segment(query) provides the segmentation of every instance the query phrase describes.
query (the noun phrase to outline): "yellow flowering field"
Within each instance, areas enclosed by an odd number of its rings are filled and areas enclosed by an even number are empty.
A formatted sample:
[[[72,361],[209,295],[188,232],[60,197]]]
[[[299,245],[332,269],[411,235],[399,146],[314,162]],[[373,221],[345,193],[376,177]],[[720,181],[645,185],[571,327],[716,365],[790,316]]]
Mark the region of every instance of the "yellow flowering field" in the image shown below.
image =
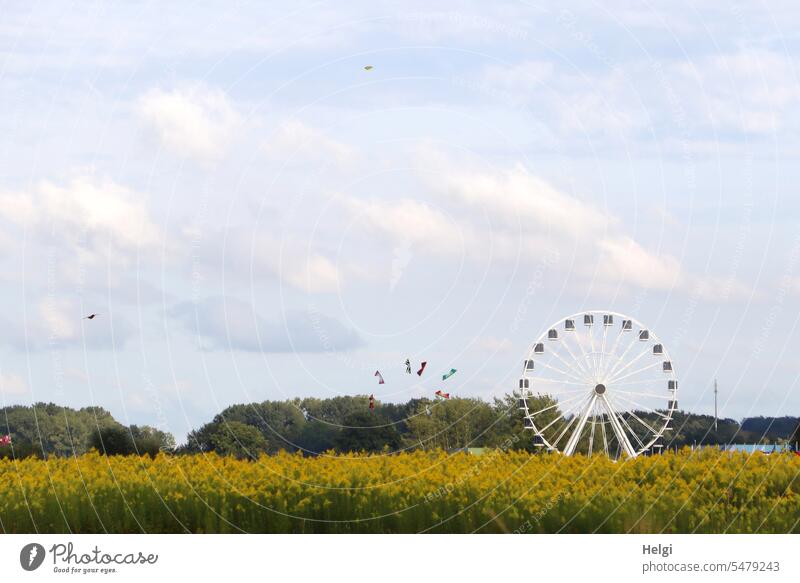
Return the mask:
[[[681,532],[777,533],[800,532],[800,457],[792,454],[751,455],[723,453],[711,450],[680,452],[616,463],[602,457],[540,455],[497,451],[479,456],[426,451],[387,455],[353,456],[335,455],[307,458],[289,453],[262,457],[256,462],[207,455],[142,457],[107,457],[92,453],[74,458],[0,460],[0,526],[5,533],[183,532],[394,533],[437,532],[568,533]]]

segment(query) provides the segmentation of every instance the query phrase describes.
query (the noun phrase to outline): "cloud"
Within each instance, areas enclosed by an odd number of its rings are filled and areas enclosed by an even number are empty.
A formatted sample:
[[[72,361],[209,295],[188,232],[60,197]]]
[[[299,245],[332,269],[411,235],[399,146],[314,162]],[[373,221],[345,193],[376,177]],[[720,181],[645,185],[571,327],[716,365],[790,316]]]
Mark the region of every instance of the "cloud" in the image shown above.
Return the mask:
[[[684,154],[695,141],[702,145],[711,138],[716,145],[733,142],[749,136],[771,136],[778,132],[793,140],[800,123],[796,108],[800,102],[800,87],[796,80],[794,61],[786,55],[759,48],[739,48],[726,52],[706,55],[693,59],[631,59],[621,63],[608,62],[601,68],[586,67],[580,70],[553,67],[548,61],[528,60],[508,65],[489,65],[471,84],[476,91],[491,99],[518,108],[522,107],[558,134],[567,136],[565,147],[576,143],[574,137],[584,138],[600,135],[615,142],[650,141],[655,134],[662,149],[675,136],[680,140],[676,145]]]
[[[6,397],[11,396],[16,397],[22,395],[27,395],[29,392],[29,387],[22,377],[14,374],[0,373],[0,394]]]
[[[91,320],[85,319],[77,302],[69,299],[57,298],[45,298],[38,303],[37,318],[31,321],[27,333],[29,345],[33,350],[40,350],[46,346],[77,347],[84,347],[92,349],[122,349],[134,332],[130,323],[120,313],[102,312],[98,310],[89,310],[100,312],[97,317]]]
[[[574,253],[574,262],[570,267],[577,270],[579,276],[603,283],[632,285],[640,288],[668,290],[681,281],[682,273],[680,263],[674,256],[649,251],[621,230],[622,221],[612,215],[588,203],[557,189],[518,164],[508,169],[472,169],[445,162],[445,166],[435,175],[440,177],[440,182],[431,186],[442,196],[494,217],[493,232],[483,235],[487,240],[493,237],[505,241],[506,255],[515,255],[511,250],[514,233],[520,233],[517,244],[523,246],[522,255],[539,257],[540,253],[530,253],[554,248],[565,256]]]
[[[51,242],[64,243],[66,247],[88,260],[102,257],[119,260],[126,254],[135,251],[157,248],[163,241],[164,235],[150,217],[143,196],[107,178],[100,178],[81,173],[65,184],[59,185],[49,181],[41,181],[29,191],[0,193],[0,217],[31,230],[37,235]]]
[[[309,244],[293,237],[278,238],[266,227],[254,231],[242,224],[224,231],[220,230],[210,231],[207,235],[188,230],[183,234],[186,240],[201,240],[198,251],[198,258],[209,273],[203,273],[204,278],[231,276],[250,282],[266,277],[277,279],[283,284],[306,293],[335,293],[341,284],[340,268],[324,254],[311,249]]]
[[[224,92],[197,85],[192,87],[176,89],[166,91],[158,88],[152,89],[140,97],[137,107],[140,118],[155,134],[163,146],[178,155],[192,157],[202,160],[217,160],[224,154],[241,122],[241,117],[231,104]]]
[[[345,164],[353,161],[356,155],[354,149],[347,145],[328,136],[325,132],[297,120],[289,120],[282,123],[278,128],[276,132],[264,146],[264,150],[270,157],[293,162],[307,163],[311,161],[331,161],[341,164]]]
[[[493,354],[498,353],[507,352],[514,346],[511,340],[507,338],[501,338],[494,336],[487,336],[476,339],[475,346],[480,351]]]
[[[348,213],[355,217],[366,230],[386,235],[392,240],[401,241],[403,245],[416,244],[423,246],[428,252],[446,254],[463,252],[470,238],[469,233],[464,231],[454,219],[425,202],[405,198],[398,200],[365,200],[350,196],[344,196],[336,199]]]
[[[255,313],[252,305],[230,297],[213,297],[197,303],[185,302],[177,304],[168,310],[168,315],[176,321],[185,329],[196,335],[205,349],[214,350],[232,349],[256,352],[277,353],[306,352],[310,353],[344,351],[360,347],[364,344],[357,332],[342,325],[338,320],[324,315],[314,310],[286,312],[281,320],[268,320]]]
[[[734,279],[723,281],[720,277],[695,275],[686,271],[678,258],[665,251],[649,249],[625,231],[623,221],[607,211],[560,190],[518,164],[504,168],[484,168],[473,160],[455,161],[424,145],[420,151],[426,170],[421,177],[429,195],[439,203],[435,208],[426,202],[404,198],[397,199],[365,200],[354,197],[340,197],[341,205],[353,216],[363,219],[368,229],[382,234],[395,244],[410,242],[424,246],[426,253],[465,257],[474,262],[487,261],[498,265],[519,261],[532,263],[539,262],[545,257],[563,259],[547,261],[549,268],[561,270],[563,275],[607,293],[637,289],[664,291],[678,290],[704,297],[724,287],[725,299],[747,297],[750,292],[746,285]]]

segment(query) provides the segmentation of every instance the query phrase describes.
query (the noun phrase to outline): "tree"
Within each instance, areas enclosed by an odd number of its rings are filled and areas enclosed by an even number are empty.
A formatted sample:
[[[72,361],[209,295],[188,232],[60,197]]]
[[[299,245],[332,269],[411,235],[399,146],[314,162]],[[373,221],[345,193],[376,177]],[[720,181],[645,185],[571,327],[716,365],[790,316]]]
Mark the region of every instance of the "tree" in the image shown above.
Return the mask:
[[[144,426],[130,425],[130,432],[134,445],[134,451],[140,455],[149,455],[154,458],[160,451],[172,451],[175,447],[175,442],[174,437],[170,434],[149,426]]]
[[[234,405],[227,408],[214,418],[214,423],[221,424],[227,422],[239,422],[257,428],[267,442],[267,451],[274,454],[281,449],[291,451],[297,448],[296,442],[305,424],[305,419],[300,408],[296,404],[289,401],[280,402],[270,401],[259,403],[254,403],[243,405]]]
[[[336,447],[341,451],[356,452],[354,451],[378,452],[386,448],[393,450],[399,446],[400,440],[399,432],[386,416],[376,411],[366,411],[350,413],[344,420],[344,426],[335,441]]]
[[[436,402],[420,402],[416,413],[408,418],[407,423],[410,432],[405,436],[406,444],[427,448],[438,447],[448,450],[459,448],[493,445],[498,435],[493,429],[498,419],[497,414],[490,405],[479,399],[467,398],[450,398],[452,399]]]
[[[91,447],[95,449],[99,452],[108,455],[130,455],[135,453],[134,441],[130,433],[129,429],[119,424],[111,426],[105,427],[98,429],[91,437],[90,440]]]
[[[188,452],[208,452],[213,451],[219,455],[228,456],[234,456],[240,459],[257,459],[259,455],[268,451],[270,445],[257,428],[237,421],[223,422],[213,422],[205,425],[198,430],[189,434]]]
[[[77,410],[49,403],[40,402],[30,406],[11,406],[0,409],[0,433],[11,435],[16,457],[21,457],[22,452],[43,456],[52,455],[79,455],[86,452],[91,446],[92,435],[102,428],[118,424],[109,412],[100,407],[88,407]]]
[[[800,423],[799,423],[792,434],[789,439],[789,443],[791,447],[793,447],[795,451],[800,451]]]
[[[314,420],[306,422],[301,433],[298,437],[297,443],[298,447],[302,448],[304,454],[309,455],[319,454],[335,448],[340,431],[339,427],[335,426],[323,421]]]

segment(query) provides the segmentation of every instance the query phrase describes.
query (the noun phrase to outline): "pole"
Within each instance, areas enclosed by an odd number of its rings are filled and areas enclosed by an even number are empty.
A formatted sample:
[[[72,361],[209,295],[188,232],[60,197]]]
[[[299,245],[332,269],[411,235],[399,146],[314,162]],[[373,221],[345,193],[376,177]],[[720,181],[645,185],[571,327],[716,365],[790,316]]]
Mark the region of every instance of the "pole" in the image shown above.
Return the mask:
[[[715,378],[714,387],[714,397],[715,401],[714,414],[714,428],[717,432],[718,424],[717,396],[718,392],[717,381]]]

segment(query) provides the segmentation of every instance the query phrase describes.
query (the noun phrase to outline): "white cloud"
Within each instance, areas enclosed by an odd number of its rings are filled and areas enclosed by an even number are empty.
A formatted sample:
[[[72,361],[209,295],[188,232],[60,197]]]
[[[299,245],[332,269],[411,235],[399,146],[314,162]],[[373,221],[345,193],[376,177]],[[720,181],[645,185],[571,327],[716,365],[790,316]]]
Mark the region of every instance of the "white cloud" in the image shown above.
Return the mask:
[[[508,65],[488,65],[474,84],[493,101],[500,101],[510,106],[521,107],[568,139],[565,144],[575,144],[575,137],[593,139],[597,134],[616,142],[650,141],[655,133],[662,147],[675,135],[684,149],[696,141],[702,144],[711,138],[719,144],[737,140],[746,135],[771,135],[777,132],[796,131],[800,125],[797,108],[800,103],[800,84],[796,81],[795,65],[789,56],[763,49],[741,48],[735,51],[699,57],[693,60],[677,59],[646,60],[640,58],[618,63],[610,63],[602,69],[588,68],[578,71],[548,66],[546,61],[530,60]]]
[[[749,292],[747,286],[736,280],[724,281],[717,277],[691,274],[684,269],[679,259],[665,251],[648,249],[624,231],[624,223],[617,217],[553,186],[518,164],[510,168],[482,168],[475,160],[455,162],[424,146],[422,156],[429,166],[421,178],[427,183],[428,192],[440,200],[442,211],[425,202],[402,198],[395,200],[363,200],[352,197],[341,197],[342,204],[352,216],[362,218],[371,230],[380,232],[396,244],[409,241],[424,246],[426,254],[463,255],[474,261],[509,263],[520,259],[524,262],[541,262],[546,257],[560,257],[557,261],[546,261],[550,268],[561,271],[563,277],[569,277],[606,293],[636,289],[668,291],[679,290],[706,298],[724,288],[725,299],[745,297]]]
[[[671,289],[679,283],[682,271],[679,260],[669,255],[661,256],[647,250],[631,238],[626,236],[620,237],[606,237],[599,240],[598,245],[600,250],[599,263],[604,279],[618,280],[645,289],[659,289],[666,290]]]
[[[398,200],[381,200],[375,199],[367,200],[344,196],[337,199],[343,206],[367,231],[383,233],[393,240],[400,241],[405,245],[409,243],[423,245],[428,252],[449,254],[463,252],[469,243],[470,235],[461,228],[455,220],[427,203],[405,198]]]
[[[42,181],[29,192],[12,192],[0,193],[0,216],[12,222],[26,227],[51,240],[55,238],[82,252],[102,254],[155,248],[163,239],[162,233],[151,219],[142,196],[108,179],[98,179],[88,175],[78,175],[65,185],[58,185],[48,181]]]
[[[286,160],[290,163],[299,161],[304,164],[310,160],[314,161],[335,162],[339,164],[345,164],[351,162],[355,159],[355,150],[349,146],[328,136],[324,131],[296,120],[289,120],[281,124],[275,133],[264,146],[265,151],[270,157],[281,160]]]
[[[224,92],[200,86],[194,86],[189,88],[175,89],[168,91],[156,88],[144,94],[139,100],[137,109],[141,118],[155,133],[162,145],[178,155],[192,157],[204,160],[215,160],[220,158],[230,144],[241,121],[241,117],[231,104]]]
[[[507,338],[501,338],[494,336],[486,336],[478,339],[476,341],[475,347],[481,351],[493,354],[507,352],[514,346],[511,340]]]
[[[364,344],[356,331],[346,327],[337,320],[314,311],[288,311],[278,320],[268,320],[257,314],[252,305],[231,297],[214,297],[195,303],[183,302],[171,308],[168,314],[186,329],[197,336],[204,348],[212,350],[227,349],[276,353],[289,352],[333,352],[354,349]]]
[[[234,275],[237,279],[249,281],[265,277],[276,278],[283,284],[307,293],[328,293],[337,291],[342,283],[342,275],[338,265],[324,254],[311,249],[308,243],[294,237],[277,238],[266,226],[255,232],[242,225],[223,231],[211,231],[209,236],[203,236],[199,257],[204,269],[203,277],[209,279],[222,279],[228,275]],[[186,240],[198,238],[195,232],[188,230],[183,234]]]
[[[4,397],[26,395],[29,391],[28,385],[22,377],[14,374],[0,373],[0,392]]]

